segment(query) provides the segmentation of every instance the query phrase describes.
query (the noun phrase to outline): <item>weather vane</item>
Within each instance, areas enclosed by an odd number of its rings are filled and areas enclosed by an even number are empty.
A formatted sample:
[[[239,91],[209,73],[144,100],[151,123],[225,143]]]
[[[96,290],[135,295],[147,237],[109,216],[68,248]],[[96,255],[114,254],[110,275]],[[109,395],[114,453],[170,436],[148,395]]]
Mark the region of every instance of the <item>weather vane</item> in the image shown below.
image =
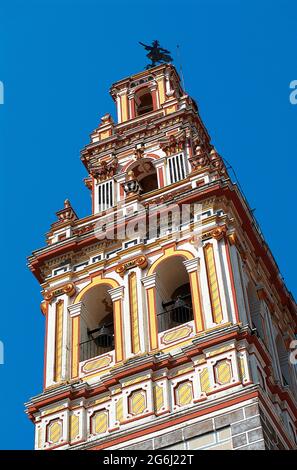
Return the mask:
[[[162,63],[167,63],[172,61],[173,60],[170,54],[170,51],[161,47],[158,40],[154,40],[151,46],[141,43],[143,42],[138,42],[149,52],[147,55],[148,59],[152,62],[146,66],[146,70],[156,66],[157,64]]]

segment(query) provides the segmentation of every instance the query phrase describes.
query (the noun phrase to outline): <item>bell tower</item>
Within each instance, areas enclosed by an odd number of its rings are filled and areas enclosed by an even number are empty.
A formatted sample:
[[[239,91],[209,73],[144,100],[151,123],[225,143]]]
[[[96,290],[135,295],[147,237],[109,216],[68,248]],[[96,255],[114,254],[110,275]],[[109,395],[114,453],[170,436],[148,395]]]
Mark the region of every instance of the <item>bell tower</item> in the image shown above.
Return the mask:
[[[91,192],[92,208],[88,217],[79,218],[67,199],[47,234],[46,245],[32,253],[27,263],[41,285],[43,297],[41,308],[46,323],[44,389],[26,404],[28,415],[36,427],[35,449],[291,449],[296,448],[297,391],[296,370],[289,360],[291,343],[295,337],[297,322],[296,304],[280,277],[277,265],[239,188],[231,180],[223,160],[211,143],[195,102],[182,88],[178,73],[172,64],[161,64],[114,83],[109,90],[116,106],[117,122],[108,114],[104,115],[80,154],[87,173],[85,183]]]

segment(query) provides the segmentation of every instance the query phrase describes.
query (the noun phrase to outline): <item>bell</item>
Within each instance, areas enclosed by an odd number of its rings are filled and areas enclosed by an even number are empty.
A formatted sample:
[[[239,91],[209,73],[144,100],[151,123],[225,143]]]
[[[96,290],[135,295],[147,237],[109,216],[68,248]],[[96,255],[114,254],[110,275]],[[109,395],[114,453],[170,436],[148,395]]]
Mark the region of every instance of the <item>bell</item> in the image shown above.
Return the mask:
[[[112,335],[110,330],[107,326],[103,325],[99,330],[98,334],[94,340],[97,346],[105,348],[113,346],[112,345],[113,335]]]
[[[182,306],[178,306],[174,307],[171,311],[171,320],[176,323],[183,324],[181,323],[186,323],[191,320],[190,310],[188,306],[184,305]]]

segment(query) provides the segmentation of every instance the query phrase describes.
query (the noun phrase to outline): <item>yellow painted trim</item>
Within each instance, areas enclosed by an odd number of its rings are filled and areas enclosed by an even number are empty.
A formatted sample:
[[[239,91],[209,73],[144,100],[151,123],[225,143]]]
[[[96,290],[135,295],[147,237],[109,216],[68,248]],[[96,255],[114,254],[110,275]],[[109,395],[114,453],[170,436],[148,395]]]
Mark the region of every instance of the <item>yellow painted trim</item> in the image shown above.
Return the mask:
[[[62,353],[63,331],[63,321],[64,301],[60,299],[56,305],[56,324],[55,333],[55,359],[54,382],[60,382],[62,377]]]
[[[114,302],[114,322],[115,336],[114,334],[115,342],[115,361],[118,362],[122,361],[124,358],[124,343],[123,338],[122,317],[122,311],[121,300],[119,299]]]
[[[161,106],[165,101],[166,99],[165,93],[165,89],[164,78],[162,77],[158,78],[157,77],[158,90],[159,98],[159,102]]]
[[[156,312],[155,295],[155,288],[151,287],[153,288],[148,289],[147,292],[148,307],[149,321],[149,325],[150,345],[150,349],[153,350],[157,348],[158,346],[158,337],[157,316]]]
[[[121,109],[121,122],[124,122],[128,120],[128,108],[127,95],[125,94],[120,97]]]
[[[116,280],[109,278],[103,278],[100,276],[96,277],[94,277],[89,284],[82,289],[76,297],[74,303],[75,304],[81,301],[85,294],[91,289],[96,286],[101,285],[105,285],[103,284],[110,286],[110,288],[115,288],[120,287],[120,285]]]
[[[210,297],[212,308],[213,321],[217,324],[221,323],[223,319],[223,315],[221,303],[219,287],[216,268],[216,263],[214,253],[214,249],[212,244],[207,244],[204,248],[205,259],[207,274],[209,290]]]
[[[136,274],[137,273],[133,272],[129,274],[129,302],[130,310],[131,330],[132,352],[136,354],[140,351],[140,347],[139,324],[138,312],[137,291],[137,279]]]
[[[77,377],[78,375],[79,355],[79,323],[80,319],[79,316],[76,316],[72,318],[72,378]]]
[[[202,316],[201,302],[199,288],[198,273],[196,272],[191,272],[190,274],[189,272],[191,290],[192,294],[192,301],[194,316],[195,326],[197,334],[198,333],[204,330],[203,314]]]

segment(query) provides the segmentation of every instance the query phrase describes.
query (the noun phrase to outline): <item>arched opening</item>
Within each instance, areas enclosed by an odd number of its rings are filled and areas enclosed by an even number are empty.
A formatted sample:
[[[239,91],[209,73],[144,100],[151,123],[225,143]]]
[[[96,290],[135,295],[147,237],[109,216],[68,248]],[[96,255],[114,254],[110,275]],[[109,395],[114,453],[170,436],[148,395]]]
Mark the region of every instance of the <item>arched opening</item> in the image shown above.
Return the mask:
[[[136,111],[136,116],[140,116],[149,112],[153,111],[153,102],[152,95],[149,90],[145,89],[139,92],[139,93],[135,95]]]
[[[284,342],[280,334],[278,334],[276,338],[276,346],[279,364],[280,367],[281,377],[284,386],[289,386],[291,382],[290,379],[290,373],[289,356],[289,352],[286,350]]]
[[[158,189],[158,182],[157,173],[155,168],[150,159],[141,159],[129,168],[129,171],[133,171],[135,177],[139,183],[141,188],[141,195]]]
[[[261,303],[258,296],[256,288],[253,282],[249,281],[247,288],[247,295],[250,314],[252,325],[252,327],[257,330],[256,331],[259,337],[263,339],[264,339],[264,331],[261,313]]]
[[[175,327],[193,320],[193,314],[191,293],[189,276],[183,263],[183,258],[179,256],[173,256],[160,263],[156,271],[157,276],[156,291],[156,303],[158,326],[158,331],[161,332]]]
[[[84,306],[83,315],[81,316],[80,333],[80,362],[98,356],[114,349],[114,333],[113,310],[113,304],[109,294],[107,293],[111,286],[102,284],[94,287],[86,292],[82,299]]]

